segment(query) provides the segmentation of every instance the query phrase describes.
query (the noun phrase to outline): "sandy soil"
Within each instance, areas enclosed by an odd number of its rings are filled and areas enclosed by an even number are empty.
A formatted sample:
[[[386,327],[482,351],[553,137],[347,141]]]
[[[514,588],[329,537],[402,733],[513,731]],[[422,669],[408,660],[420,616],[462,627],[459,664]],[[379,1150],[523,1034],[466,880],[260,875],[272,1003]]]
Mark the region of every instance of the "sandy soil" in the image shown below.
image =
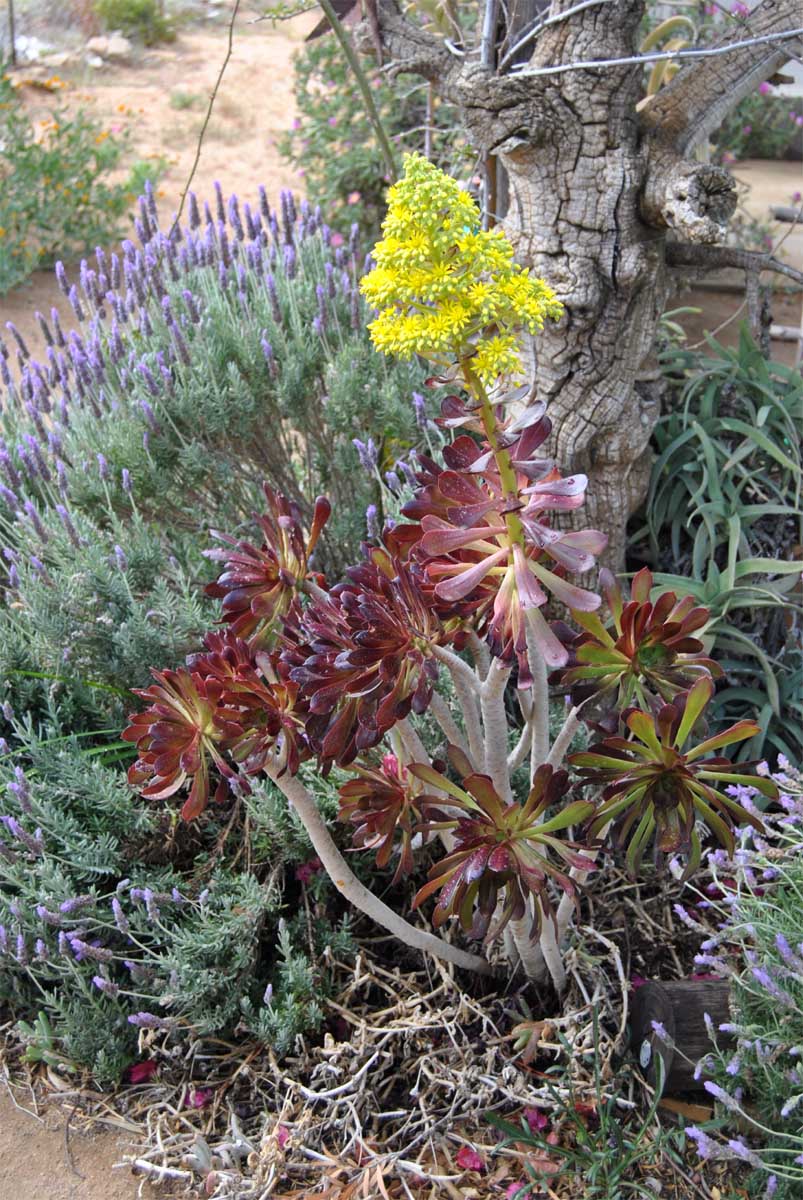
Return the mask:
[[[157,1193],[146,1185],[139,1192],[139,1183],[127,1169],[113,1170],[125,1147],[125,1140],[110,1132],[87,1137],[71,1131],[66,1138],[63,1124],[48,1116],[41,1120],[15,1107],[6,1091],[0,1089],[0,1200],[132,1200],[141,1195],[155,1198]],[[21,1095],[18,1103],[27,1103]]]

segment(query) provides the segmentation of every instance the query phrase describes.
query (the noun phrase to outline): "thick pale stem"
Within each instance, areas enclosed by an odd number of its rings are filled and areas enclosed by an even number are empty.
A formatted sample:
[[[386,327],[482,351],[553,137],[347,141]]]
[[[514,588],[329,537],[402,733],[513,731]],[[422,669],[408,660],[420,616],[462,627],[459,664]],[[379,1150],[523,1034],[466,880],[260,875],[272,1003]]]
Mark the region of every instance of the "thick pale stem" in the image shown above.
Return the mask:
[[[468,644],[474,661],[476,670],[481,680],[486,677],[490,668],[491,661],[490,652],[485,642],[481,640],[475,632],[471,631],[469,634]]]
[[[565,893],[559,904],[557,912],[558,936],[559,941],[562,941],[569,929],[575,910],[575,904],[570,896]],[[572,868],[569,875],[580,887],[584,885],[589,876],[590,872]],[[594,862],[599,851],[584,851],[584,856]],[[600,831],[599,839],[603,842],[610,828],[610,823]]]
[[[449,670],[461,710],[468,738],[469,755],[475,763],[481,764],[483,752],[483,739],[478,702],[481,685],[474,672],[465,661],[445,647],[433,647],[433,653]]]
[[[530,922],[526,916],[517,920],[512,919],[509,923],[510,928],[519,959],[528,978],[537,981],[543,977],[543,958],[540,952],[538,943],[533,941],[529,936]]]
[[[526,635],[528,658],[533,681],[532,688],[533,707],[531,720],[532,742],[530,777],[532,782],[537,766],[547,761],[549,742],[549,690],[547,678],[547,665],[536,643],[528,613],[526,619]]]
[[[470,755],[469,747],[466,738],[454,719],[447,703],[440,694],[434,693],[432,697],[430,708],[441,729],[449,741]]]
[[[286,774],[280,777],[276,768],[270,764],[266,772],[283,793],[302,821],[317,854],[334,885],[345,899],[408,946],[420,951],[448,961],[461,968],[482,974],[490,974],[490,967],[485,959],[466,952],[429,933],[412,926],[375,896],[355,877],[332,839],[313,799],[299,780]]]
[[[411,761],[429,764],[430,759],[425,747],[418,734],[407,717],[397,724],[396,728],[401,737]]]
[[[532,738],[532,731],[528,720],[525,724],[521,732],[519,739],[515,748],[508,756],[508,768],[511,772],[517,769],[525,759],[531,748]]]
[[[570,710],[552,746],[546,761],[554,768],[558,767],[562,761],[580,724],[579,716],[580,705]]]
[[[559,937],[555,927],[555,922],[550,918],[546,918],[543,923],[539,945],[540,953],[557,992],[561,994],[566,986],[566,975],[559,944]]]
[[[495,659],[483,686],[481,704],[485,738],[484,758],[485,770],[489,774],[498,793],[505,803],[513,803],[508,766],[508,727],[504,701],[505,688],[511,671],[510,667]]]

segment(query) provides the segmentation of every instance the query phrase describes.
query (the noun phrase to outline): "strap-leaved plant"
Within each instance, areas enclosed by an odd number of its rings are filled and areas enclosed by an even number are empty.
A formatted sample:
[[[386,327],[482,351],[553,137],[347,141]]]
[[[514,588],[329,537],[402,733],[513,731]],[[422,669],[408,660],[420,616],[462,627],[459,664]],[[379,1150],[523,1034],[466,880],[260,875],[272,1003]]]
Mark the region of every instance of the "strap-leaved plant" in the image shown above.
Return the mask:
[[[590,573],[607,539],[602,531],[555,529],[550,516],[582,507],[587,480],[582,474],[566,477],[542,451],[551,427],[543,407],[518,388],[520,340],[563,312],[548,286],[514,263],[512,249],[499,229],[483,232],[477,205],[458,184],[420,156],[407,156],[403,178],[390,189],[388,215],[362,290],[377,314],[369,329],[378,351],[428,360],[436,383],[451,385],[439,422],[449,438],[439,461],[419,455],[418,486],[401,523],[387,527],[340,583],[327,584],[307,557],[329,512],[322,500],[309,536],[293,503],[265,487],[270,513],[260,521],[262,548],[230,540],[216,554],[226,565],[211,593],[222,600],[223,632],[212,633],[184,670],[159,672],[125,735],[139,750],[129,778],[151,798],[167,797],[190,785],[184,816],[195,818],[207,804],[215,775],[218,798],[262,771],[275,781],[303,822],[325,868],[346,899],[409,945],[475,971],[488,971],[486,957],[420,928],[386,905],[353,875],[297,771],[308,760],[354,774],[341,788],[342,817],[354,830],[354,844],[401,877],[413,870],[416,852],[440,853],[412,903],[426,910],[433,896],[435,930],[453,921],[481,947],[504,932],[507,954],[533,977],[550,977],[559,991],[566,981],[561,948],[581,884],[594,871],[609,830],[635,872],[650,845],[657,855],[687,855],[689,870],[699,862],[701,825],[732,849],[734,823],[754,821],[725,790],[749,782],[771,795],[775,785],[743,774],[713,751],[756,732],[749,720],[707,739],[701,731],[714,668],[695,635],[706,615],[668,594],[651,603],[649,573],[641,573],[628,602],[610,580],[603,580],[612,619],[596,616],[602,597],[567,578]],[[430,762],[414,720],[428,710],[446,735],[449,761]],[[549,742],[549,683],[573,695],[562,730]],[[582,718],[592,720],[601,737],[589,752],[563,758]],[[505,694],[516,683],[525,729],[512,730]],[[455,712],[435,689],[440,671],[452,676]],[[582,631],[544,616],[547,605],[566,607]],[[529,788],[514,788],[514,768],[530,757]]]

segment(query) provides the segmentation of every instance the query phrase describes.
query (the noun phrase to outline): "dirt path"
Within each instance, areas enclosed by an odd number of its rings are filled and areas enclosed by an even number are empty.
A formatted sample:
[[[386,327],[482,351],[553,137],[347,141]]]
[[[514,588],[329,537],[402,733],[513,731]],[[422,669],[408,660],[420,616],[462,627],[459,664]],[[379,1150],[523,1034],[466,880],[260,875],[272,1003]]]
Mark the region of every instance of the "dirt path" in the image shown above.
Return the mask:
[[[127,1170],[112,1171],[114,1164],[119,1161],[126,1142],[112,1132],[88,1137],[72,1132],[68,1139],[52,1117],[46,1117],[43,1122],[16,1108],[4,1088],[0,1088],[0,1200],[133,1200],[141,1195],[155,1198],[157,1193],[146,1186],[140,1194],[139,1183]]]

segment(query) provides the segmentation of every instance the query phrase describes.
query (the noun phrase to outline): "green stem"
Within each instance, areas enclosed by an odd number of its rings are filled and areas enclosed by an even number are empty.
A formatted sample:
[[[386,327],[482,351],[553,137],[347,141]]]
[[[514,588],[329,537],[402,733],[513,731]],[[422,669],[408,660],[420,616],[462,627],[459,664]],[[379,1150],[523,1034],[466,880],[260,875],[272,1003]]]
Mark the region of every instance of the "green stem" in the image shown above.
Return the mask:
[[[342,48],[346,58],[354,74],[364,100],[370,121],[374,128],[391,182],[397,178],[398,172],[392,148],[380,118],[368,80],[348,35],[329,0],[320,0],[320,4]]]

